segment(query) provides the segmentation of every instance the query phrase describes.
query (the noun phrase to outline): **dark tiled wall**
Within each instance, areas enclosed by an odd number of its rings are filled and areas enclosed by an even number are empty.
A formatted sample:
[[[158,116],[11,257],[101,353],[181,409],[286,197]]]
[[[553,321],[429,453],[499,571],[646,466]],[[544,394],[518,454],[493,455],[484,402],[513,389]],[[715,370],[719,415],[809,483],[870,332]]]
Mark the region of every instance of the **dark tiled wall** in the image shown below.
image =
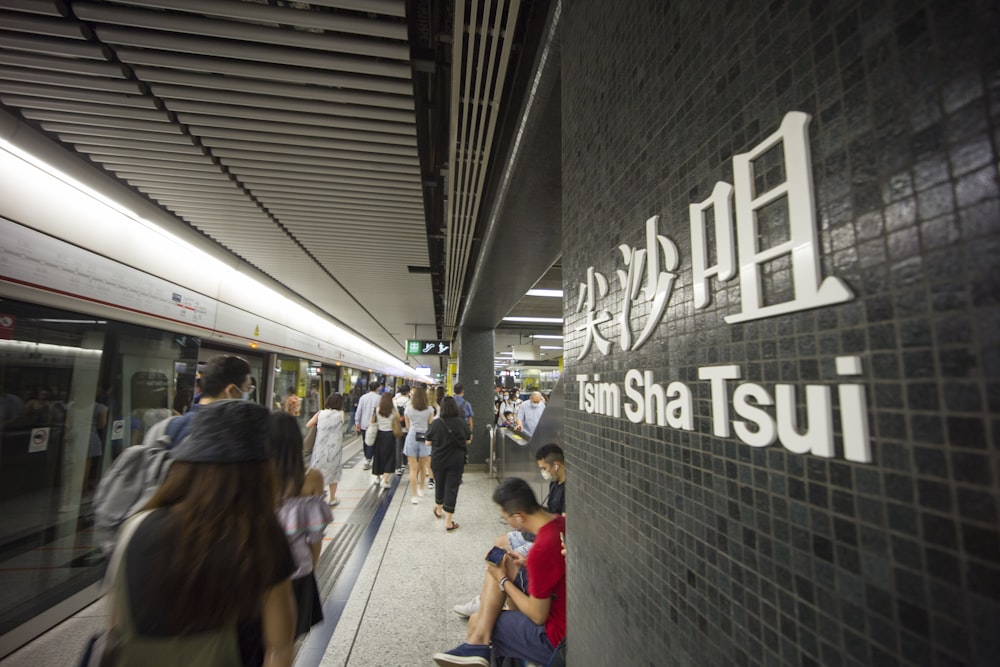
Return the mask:
[[[1000,647],[1000,419],[1000,269],[1000,212],[997,170],[1000,75],[996,3],[955,1],[829,2],[575,0],[562,4],[564,271],[566,301],[566,450],[571,462],[569,613],[570,661],[579,665],[910,665],[997,664]],[[740,310],[740,279],[713,282],[710,306],[694,308],[688,205],[708,199],[717,181],[734,182],[733,155],[748,151],[775,131],[789,110],[810,113],[809,138],[822,275],[841,278],[857,297],[848,303],[731,325],[721,319]],[[779,443],[761,449],[713,434],[710,388],[698,368],[731,363],[773,395],[776,382],[793,384],[802,399],[807,383],[832,386],[835,457],[791,453]],[[577,360],[584,343],[577,294],[589,266],[609,278],[608,292],[597,304],[615,317],[626,303],[614,271],[623,267],[619,244],[645,248],[644,222],[661,215],[658,231],[676,242],[680,262],[672,298],[652,338],[636,351],[622,352],[618,324],[601,325],[613,347]],[[694,430],[640,424],[579,410],[578,373],[621,385],[629,368],[652,371],[656,383],[683,382],[693,391]],[[836,356],[861,357],[873,462],[846,461],[838,407]],[[778,261],[765,271],[764,296],[776,302],[792,297],[788,265]],[[761,248],[783,240],[781,216],[761,222]],[[634,333],[641,329],[652,307],[640,298],[633,307]],[[761,172],[758,187],[782,180],[780,163]]]

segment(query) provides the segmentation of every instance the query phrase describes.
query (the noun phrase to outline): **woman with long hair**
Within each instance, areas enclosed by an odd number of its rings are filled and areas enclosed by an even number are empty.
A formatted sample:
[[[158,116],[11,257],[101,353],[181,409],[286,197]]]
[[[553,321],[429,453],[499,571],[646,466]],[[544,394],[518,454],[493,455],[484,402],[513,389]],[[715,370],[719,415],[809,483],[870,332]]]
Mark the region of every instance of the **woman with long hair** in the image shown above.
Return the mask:
[[[396,470],[395,445],[396,432],[401,433],[401,426],[399,420],[399,415],[393,403],[393,395],[387,392],[381,395],[378,406],[373,414],[370,428],[374,425],[377,429],[377,436],[375,440],[371,471],[377,481],[381,477],[380,489],[389,489],[390,481]]]
[[[321,472],[324,483],[329,486],[328,503],[332,508],[341,502],[335,495],[342,473],[342,459],[345,417],[344,412],[344,399],[341,394],[333,393],[328,397],[324,409],[312,416],[306,424],[307,428],[316,428],[316,435],[310,463],[311,467]]]
[[[276,411],[271,414],[269,437],[271,457],[275,467],[277,517],[288,541],[296,567],[291,582],[296,601],[297,612],[296,637],[305,634],[314,625],[323,620],[322,605],[314,571],[319,558],[325,529],[333,518],[330,510],[323,498],[324,479],[319,470],[304,468],[302,435],[296,418],[286,413]],[[338,434],[342,426],[341,421],[336,427]]]
[[[454,398],[449,396],[444,399],[441,405],[441,416],[430,424],[425,438],[431,445],[431,466],[436,480],[434,517],[446,519],[445,528],[449,532],[458,528],[459,524],[453,520],[459,486],[462,482],[467,446],[471,440],[467,421],[460,411]]]
[[[265,407],[241,400],[213,401],[195,414],[189,434],[173,449],[170,473],[143,511],[124,527],[115,551],[120,564],[113,574],[109,593],[110,623],[118,637],[117,667],[157,664],[168,653],[172,664],[186,664],[291,666],[293,660],[295,605],[290,578],[296,567],[275,514],[274,474],[267,446],[269,414]]]
[[[426,388],[416,387],[411,391],[410,402],[404,412],[404,421],[407,431],[404,447],[404,454],[408,459],[411,496],[411,501],[414,505],[419,503],[419,498],[424,495],[423,487],[430,458],[431,450],[425,443],[425,437],[429,423],[433,421],[434,415],[433,409],[428,405]]]

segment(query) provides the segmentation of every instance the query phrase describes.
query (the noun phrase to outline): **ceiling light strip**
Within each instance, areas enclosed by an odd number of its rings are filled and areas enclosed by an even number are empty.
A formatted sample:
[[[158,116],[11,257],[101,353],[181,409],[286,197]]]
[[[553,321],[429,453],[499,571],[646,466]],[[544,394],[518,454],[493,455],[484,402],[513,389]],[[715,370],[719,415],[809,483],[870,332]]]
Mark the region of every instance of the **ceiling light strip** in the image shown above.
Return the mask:
[[[473,144],[479,147],[479,159],[473,162],[473,180],[469,188],[471,195],[472,207],[468,216],[469,230],[463,251],[464,265],[460,274],[463,282],[472,249],[474,229],[479,216],[486,177],[493,150],[494,135],[499,112],[499,102],[502,98],[506,77],[512,39],[513,25],[518,13],[520,0],[513,0],[509,4],[505,2],[498,8],[495,15],[488,64],[496,61],[498,44],[500,48],[499,65],[495,68],[491,66],[485,67],[488,74],[478,105],[480,124],[486,123],[485,137]],[[494,72],[498,74],[494,82]]]
[[[457,7],[453,44],[453,62],[459,62],[460,47],[464,44],[467,53],[465,70],[453,72],[452,81],[453,108],[451,119],[452,134],[448,212],[446,235],[446,272],[445,327],[454,327],[458,315],[459,301],[470,258],[475,228],[490,157],[498,110],[489,100],[499,98],[505,82],[513,28],[519,9],[519,0],[509,3],[501,0],[494,13],[488,5],[480,23],[476,13],[470,18],[468,31],[460,18],[464,20],[464,7]],[[456,96],[463,81],[465,89],[459,116]],[[477,30],[480,37],[479,58],[474,57]],[[500,48],[500,57],[497,63],[497,42],[500,38],[504,40]],[[485,50],[487,38],[491,43],[488,61]],[[495,93],[492,79],[494,70],[498,73]],[[476,85],[472,94],[468,93],[475,75]],[[482,79],[482,72],[487,72],[487,80]],[[477,3],[472,3],[473,11],[478,9]],[[489,26],[491,15],[495,25]],[[477,121],[473,127],[473,113]]]
[[[481,23],[477,25],[477,13],[475,4],[466,35],[467,42],[466,67],[463,73],[464,87],[461,136],[462,148],[457,166],[460,172],[458,191],[458,207],[457,218],[460,232],[455,236],[455,243],[458,247],[455,256],[457,260],[452,275],[452,287],[459,295],[468,263],[468,241],[473,235],[475,222],[472,216],[473,204],[470,200],[477,194],[471,191],[471,180],[472,164],[485,159],[477,136],[484,107],[481,93],[483,72],[488,69],[492,72],[492,59],[486,61],[485,52],[487,42],[495,43],[497,37],[488,30],[488,20],[492,12],[497,18],[501,15],[502,6],[498,5],[493,13],[493,2],[487,0],[483,9]],[[478,54],[474,56],[477,34],[479,47]],[[457,318],[458,299],[455,304]]]

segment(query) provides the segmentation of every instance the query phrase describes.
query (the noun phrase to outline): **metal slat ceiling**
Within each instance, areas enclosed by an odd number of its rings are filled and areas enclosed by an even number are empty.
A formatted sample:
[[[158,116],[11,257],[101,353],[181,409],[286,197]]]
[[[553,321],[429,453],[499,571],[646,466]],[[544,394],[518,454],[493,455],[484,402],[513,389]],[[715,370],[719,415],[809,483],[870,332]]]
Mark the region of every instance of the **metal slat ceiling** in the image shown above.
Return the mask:
[[[0,11],[0,101],[56,138],[388,351],[399,355],[412,323],[435,321],[430,276],[408,274],[407,265],[428,266],[429,260],[414,112],[412,72],[403,0],[319,0],[272,3],[230,0],[132,0],[58,3],[52,0],[7,0]]]

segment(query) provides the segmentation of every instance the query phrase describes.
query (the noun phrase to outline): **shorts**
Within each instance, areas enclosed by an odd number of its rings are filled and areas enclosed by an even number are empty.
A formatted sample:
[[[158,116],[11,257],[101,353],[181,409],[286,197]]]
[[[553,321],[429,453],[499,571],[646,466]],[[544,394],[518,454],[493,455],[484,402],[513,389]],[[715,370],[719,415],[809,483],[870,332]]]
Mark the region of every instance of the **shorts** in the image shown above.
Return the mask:
[[[426,445],[424,440],[417,440],[415,431],[410,430],[406,435],[403,447],[403,454],[408,457],[418,457],[416,458],[431,457],[432,448]]]
[[[520,611],[505,610],[500,612],[492,631],[492,649],[494,657],[520,658],[543,665],[547,663],[555,651],[548,638],[544,625],[537,625]]]
[[[519,531],[510,531],[507,535],[511,550],[515,551],[525,557],[534,543],[525,540],[523,534]]]

